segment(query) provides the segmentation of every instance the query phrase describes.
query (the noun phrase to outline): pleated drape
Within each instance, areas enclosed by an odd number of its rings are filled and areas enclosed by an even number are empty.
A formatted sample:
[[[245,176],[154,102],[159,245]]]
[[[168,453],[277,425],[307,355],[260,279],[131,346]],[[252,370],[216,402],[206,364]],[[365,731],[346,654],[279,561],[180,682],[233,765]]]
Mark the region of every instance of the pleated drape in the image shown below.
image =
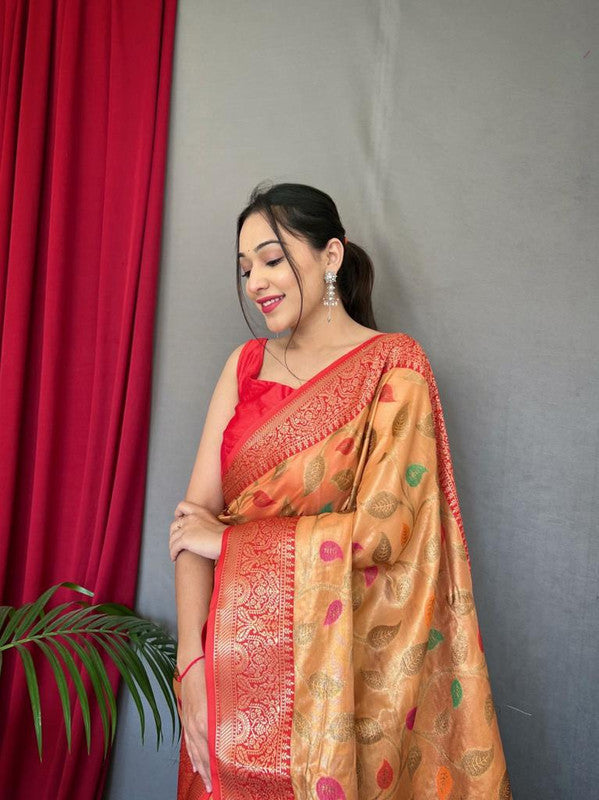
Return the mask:
[[[0,10],[0,326],[0,603],[13,604],[30,601],[53,583],[71,579],[95,591],[95,601],[112,600],[131,605],[134,601],[144,499],[149,423],[153,332],[157,289],[176,0],[7,0]],[[43,718],[43,762],[39,762],[22,667],[16,658],[6,658],[0,677],[0,792],[13,800],[67,800],[101,797],[104,775],[101,728],[95,719],[91,756],[87,755],[79,712],[75,716],[72,754],[68,755],[59,701],[52,674],[39,662]]]

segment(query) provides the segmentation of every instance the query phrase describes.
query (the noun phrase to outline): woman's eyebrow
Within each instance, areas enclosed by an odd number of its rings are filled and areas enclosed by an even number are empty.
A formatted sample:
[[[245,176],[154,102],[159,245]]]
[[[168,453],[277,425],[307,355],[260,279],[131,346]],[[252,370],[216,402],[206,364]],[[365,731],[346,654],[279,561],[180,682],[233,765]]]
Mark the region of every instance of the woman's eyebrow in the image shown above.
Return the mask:
[[[269,244],[280,244],[280,240],[268,240],[261,243],[254,248],[254,252],[256,253],[262,248]],[[238,254],[238,258],[244,257],[245,254],[243,252],[239,252]]]

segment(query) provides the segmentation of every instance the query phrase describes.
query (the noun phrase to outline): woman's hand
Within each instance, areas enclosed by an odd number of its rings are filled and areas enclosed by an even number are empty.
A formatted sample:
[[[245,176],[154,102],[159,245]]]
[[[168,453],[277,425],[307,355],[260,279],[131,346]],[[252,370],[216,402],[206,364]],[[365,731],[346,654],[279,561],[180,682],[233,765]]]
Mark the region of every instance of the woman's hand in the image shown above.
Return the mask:
[[[181,713],[186,747],[194,771],[199,773],[208,792],[212,791],[208,742],[207,704],[205,683],[204,660],[194,665],[181,683]]]
[[[171,560],[175,561],[179,553],[184,549],[214,561],[220,556],[222,544],[222,536],[227,526],[219,521],[213,514],[203,507],[190,501],[184,500],[179,503],[175,510],[175,521],[170,525],[169,548]]]

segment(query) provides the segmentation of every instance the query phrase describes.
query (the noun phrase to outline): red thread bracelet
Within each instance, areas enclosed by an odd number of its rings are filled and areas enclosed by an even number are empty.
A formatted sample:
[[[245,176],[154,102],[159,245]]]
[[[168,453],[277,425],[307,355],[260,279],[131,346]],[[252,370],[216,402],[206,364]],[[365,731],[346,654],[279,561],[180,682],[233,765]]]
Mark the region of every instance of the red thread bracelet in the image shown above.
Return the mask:
[[[202,654],[191,661],[181,674],[176,666],[175,671],[174,678],[177,682],[181,683],[183,679],[192,666],[199,661],[205,658],[205,654]]]

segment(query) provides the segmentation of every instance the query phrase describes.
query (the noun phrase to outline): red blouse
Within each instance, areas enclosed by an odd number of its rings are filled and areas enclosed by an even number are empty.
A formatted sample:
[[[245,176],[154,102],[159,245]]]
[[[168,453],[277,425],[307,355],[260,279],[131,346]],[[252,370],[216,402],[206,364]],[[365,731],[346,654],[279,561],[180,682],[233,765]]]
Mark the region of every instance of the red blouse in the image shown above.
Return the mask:
[[[221,448],[221,475],[224,475],[230,464],[230,456],[240,439],[244,438],[246,429],[253,424],[257,417],[263,416],[283,399],[294,392],[295,388],[276,382],[258,379],[264,356],[264,348],[268,338],[250,339],[244,346],[238,359],[237,374],[239,401],[232,417],[223,433]]]

